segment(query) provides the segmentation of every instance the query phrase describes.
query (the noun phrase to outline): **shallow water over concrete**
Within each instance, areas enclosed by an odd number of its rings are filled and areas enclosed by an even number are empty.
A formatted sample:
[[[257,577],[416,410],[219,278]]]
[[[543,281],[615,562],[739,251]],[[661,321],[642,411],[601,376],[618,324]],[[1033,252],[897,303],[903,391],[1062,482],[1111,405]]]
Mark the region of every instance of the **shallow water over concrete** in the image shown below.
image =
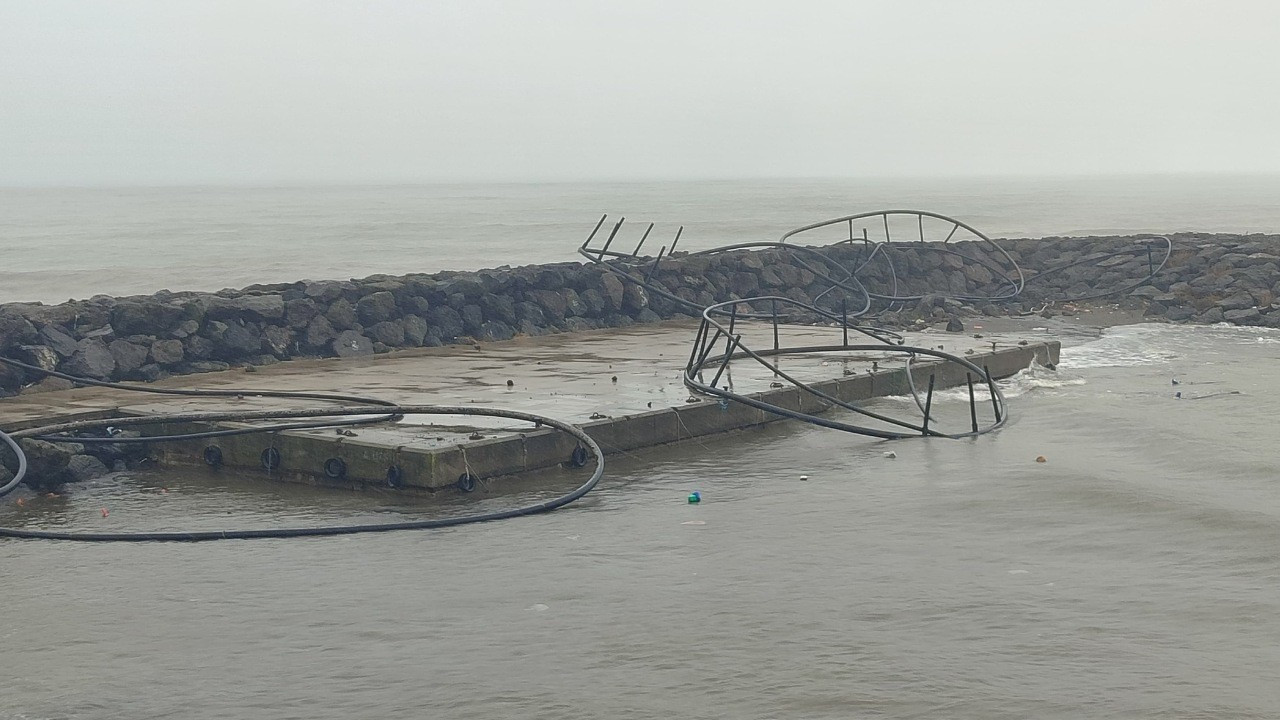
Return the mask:
[[[133,546],[0,541],[6,577],[0,643],[9,670],[0,717],[344,718],[349,717],[830,717],[1274,717],[1280,705],[1273,669],[1279,660],[1280,492],[1270,419],[1280,410],[1280,334],[1266,330],[1138,325],[1114,329],[1090,343],[1084,330],[1066,339],[1060,371],[1028,373],[1008,382],[1014,416],[1007,428],[973,440],[876,442],[791,423],[613,458],[605,482],[582,502],[551,515],[446,531],[346,538]],[[147,527],[309,521],[452,511],[388,498],[186,476],[143,474],[105,478],[64,498],[0,505],[0,522],[87,528],[146,517]],[[684,497],[696,488],[704,502],[689,506]],[[556,488],[551,477],[528,492]],[[489,504],[519,499],[492,494]]]

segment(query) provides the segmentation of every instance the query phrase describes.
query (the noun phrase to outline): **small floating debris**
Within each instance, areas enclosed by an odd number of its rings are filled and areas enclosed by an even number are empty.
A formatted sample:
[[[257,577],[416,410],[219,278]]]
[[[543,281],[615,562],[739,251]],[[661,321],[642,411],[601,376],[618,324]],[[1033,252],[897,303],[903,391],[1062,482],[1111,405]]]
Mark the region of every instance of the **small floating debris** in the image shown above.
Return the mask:
[[[593,412],[588,418],[592,420],[604,419],[609,417],[599,412]]]
[[[109,516],[109,510],[104,507],[99,509],[102,517],[105,518]]]
[[[1176,386],[1180,384],[1179,380],[1173,377],[1172,381],[1172,385]]]
[[[809,477],[808,475],[800,475],[799,478],[800,481],[806,481],[810,478]]]
[[[682,525],[695,526],[705,525],[707,522],[700,520],[692,520],[688,521],[681,522]]]
[[[690,504],[696,504],[700,502],[701,498],[700,492],[694,491],[688,495],[687,502]]]
[[[485,435],[478,431],[472,433],[472,434],[468,436],[470,440],[480,440],[485,438]]]
[[[882,456],[888,459],[896,459],[897,457],[896,452],[892,451],[885,451]]]
[[[506,386],[511,389],[514,385],[514,381],[509,379],[506,382]]]
[[[1041,455],[1036,457],[1035,462],[1039,463],[1043,463],[1042,464],[1047,462],[1047,458],[1045,456]]]
[[[771,388],[781,388],[783,387],[783,383],[779,382],[771,382],[770,385]]]
[[[611,377],[611,382],[615,384],[618,382],[618,377],[615,375]]]

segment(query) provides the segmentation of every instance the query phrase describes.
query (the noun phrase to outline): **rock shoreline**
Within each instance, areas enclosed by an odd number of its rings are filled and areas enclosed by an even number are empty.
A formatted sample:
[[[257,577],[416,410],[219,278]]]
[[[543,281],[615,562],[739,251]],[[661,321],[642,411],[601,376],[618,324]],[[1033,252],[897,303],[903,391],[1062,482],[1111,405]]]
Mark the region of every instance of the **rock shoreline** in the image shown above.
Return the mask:
[[[0,354],[43,369],[102,380],[155,380],[168,376],[313,357],[358,357],[405,348],[507,340],[518,335],[532,336],[649,323],[690,315],[695,311],[627,281],[597,265],[567,262],[488,270],[271,284],[209,293],[162,291],[149,296],[99,297],[54,305],[15,303],[0,305]],[[987,266],[906,242],[894,248],[894,287],[921,290],[922,300],[873,308],[866,321],[889,327],[918,327],[926,323],[961,327],[970,316],[1072,311],[1072,303],[1053,303],[1054,298],[1121,287],[1143,275],[1147,257],[1115,253],[1133,245],[1137,238],[1119,236],[1001,240],[1000,244],[1032,280],[1019,298],[995,302],[961,302],[948,295],[999,295],[1003,281],[987,267],[1000,259],[978,243],[952,243],[962,254],[987,260]],[[1153,279],[1135,289],[1088,304],[1118,303],[1160,321],[1280,326],[1280,235],[1179,234],[1171,237],[1173,247],[1169,262]],[[743,250],[707,256],[681,255],[664,259],[652,278],[673,294],[697,306],[770,293],[835,308],[840,297],[794,254],[775,250]],[[69,383],[0,364],[0,396],[68,387]],[[858,275],[870,288],[889,287],[888,269],[871,263]],[[836,260],[855,261],[861,245],[838,245],[818,248]],[[1056,267],[1039,283],[1034,277]]]

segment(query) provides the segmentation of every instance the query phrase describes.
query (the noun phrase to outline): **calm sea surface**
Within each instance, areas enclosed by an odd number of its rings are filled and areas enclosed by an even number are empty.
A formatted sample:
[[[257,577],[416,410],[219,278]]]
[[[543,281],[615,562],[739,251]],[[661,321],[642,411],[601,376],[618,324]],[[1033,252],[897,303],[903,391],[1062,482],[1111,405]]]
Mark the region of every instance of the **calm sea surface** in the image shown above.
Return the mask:
[[[577,505],[550,515],[438,532],[200,544],[92,545],[0,540],[0,654],[6,662],[0,718],[601,718],[1273,718],[1280,714],[1280,482],[1273,419],[1280,411],[1280,334],[1269,330],[1138,325],[1071,339],[1058,372],[1035,371],[1008,382],[1013,421],[999,432],[970,441],[901,441],[889,460],[883,443],[795,424],[613,459],[601,487]],[[101,528],[100,506],[110,506],[112,527],[239,526],[395,516],[422,512],[377,498],[181,476],[111,476],[55,501],[0,505],[0,524]],[[705,498],[697,507],[684,502],[694,488]]]
[[[1280,412],[1280,332],[1249,328],[1132,325],[1103,331],[1063,326],[1063,363],[1007,381],[1012,419],[1004,429],[976,439],[879,442],[796,424],[612,458],[600,488],[576,505],[550,515],[438,532],[198,544],[90,545],[0,540],[0,720],[47,718],[963,718],[1274,718],[1280,715],[1280,461],[1273,420]],[[1026,185],[799,183],[270,190],[2,191],[3,291],[9,297],[51,299],[161,287],[182,288],[567,259],[602,211],[686,226],[702,241],[770,237],[808,220],[894,204],[951,212],[996,235],[1192,229],[1243,231],[1280,229],[1280,211],[1265,202],[1276,184],[1184,179],[1165,187],[1058,180],[1057,192]],[[458,510],[190,474],[112,474],[57,499],[0,502],[0,524],[92,529],[104,524],[142,529],[320,523]],[[693,507],[684,498],[696,488],[705,500]]]
[[[793,227],[857,212],[895,208],[922,209],[954,215],[995,238],[1193,230],[1221,232],[1280,232],[1280,176],[1171,176],[1030,179],[841,180],[353,187],[263,188],[0,189],[0,302],[23,300],[54,302],[101,293],[120,294],[189,289],[212,290],[258,283],[477,268],[578,259],[575,250],[604,212],[637,223],[621,235],[636,243],[645,223],[657,222],[650,248],[655,251],[685,225],[680,246],[690,250],[732,242],[772,240]]]

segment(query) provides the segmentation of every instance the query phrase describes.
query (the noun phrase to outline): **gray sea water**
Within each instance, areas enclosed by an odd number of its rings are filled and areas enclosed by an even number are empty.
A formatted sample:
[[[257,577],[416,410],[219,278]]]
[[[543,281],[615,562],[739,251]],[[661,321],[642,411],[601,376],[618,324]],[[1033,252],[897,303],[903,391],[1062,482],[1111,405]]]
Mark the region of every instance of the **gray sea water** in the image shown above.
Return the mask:
[[[964,718],[1272,718],[1280,716],[1280,482],[1273,419],[1280,411],[1280,331],[1249,328],[1133,325],[1106,329],[1061,327],[1066,345],[1058,371],[1034,370],[1006,382],[1012,418],[1005,428],[977,439],[880,442],[795,424],[610,458],[605,482],[582,502],[550,515],[438,532],[202,544],[92,545],[0,540],[0,720],[47,718]],[[1274,231],[1280,224],[1264,183],[1235,191],[1207,182],[1159,192],[1145,184],[1107,191],[1081,180],[1074,196],[1005,187],[986,195],[940,181],[933,196],[835,183],[761,183],[664,186],[346,189],[340,190],[4,191],[4,292],[27,298],[56,286],[54,298],[166,285],[173,288],[566,259],[603,210],[690,226],[703,240],[771,235],[811,219],[893,204],[952,212],[997,235],[1156,230]],[[248,526],[396,517],[442,510],[354,495],[171,472],[116,474],[59,497],[0,503],[0,524],[94,529],[109,506],[112,527]],[[135,248],[127,265],[91,251],[110,244]]]
[[[636,224],[622,235],[635,243],[647,222],[657,223],[650,249],[671,241],[680,225],[686,226],[679,245],[690,250],[732,242],[774,239],[793,227],[852,213],[892,208],[925,209],[958,217],[995,238],[1196,230],[1216,232],[1274,232],[1280,229],[1280,176],[1191,176],[742,181],[635,183],[391,186],[384,187],[0,189],[0,301],[56,302],[98,294],[150,293],[160,289],[214,290],[258,283],[466,269],[579,259],[574,251],[604,212]]]
[[[362,537],[175,545],[90,545],[1,541],[0,654],[6,662],[0,718],[526,718],[1272,718],[1280,714],[1280,594],[1280,462],[1271,421],[1280,411],[1280,332],[1256,329],[1138,325],[1070,335],[1058,372],[1037,369],[1006,382],[1013,418],[1006,428],[978,439],[878,442],[795,424],[611,459],[607,479],[587,500],[551,515],[451,530]],[[101,527],[100,507],[110,506],[113,526],[246,525],[412,515],[415,510],[380,499],[182,475],[113,476],[61,498],[0,505],[0,523],[83,528]],[[694,488],[705,498],[699,506],[684,502]]]

